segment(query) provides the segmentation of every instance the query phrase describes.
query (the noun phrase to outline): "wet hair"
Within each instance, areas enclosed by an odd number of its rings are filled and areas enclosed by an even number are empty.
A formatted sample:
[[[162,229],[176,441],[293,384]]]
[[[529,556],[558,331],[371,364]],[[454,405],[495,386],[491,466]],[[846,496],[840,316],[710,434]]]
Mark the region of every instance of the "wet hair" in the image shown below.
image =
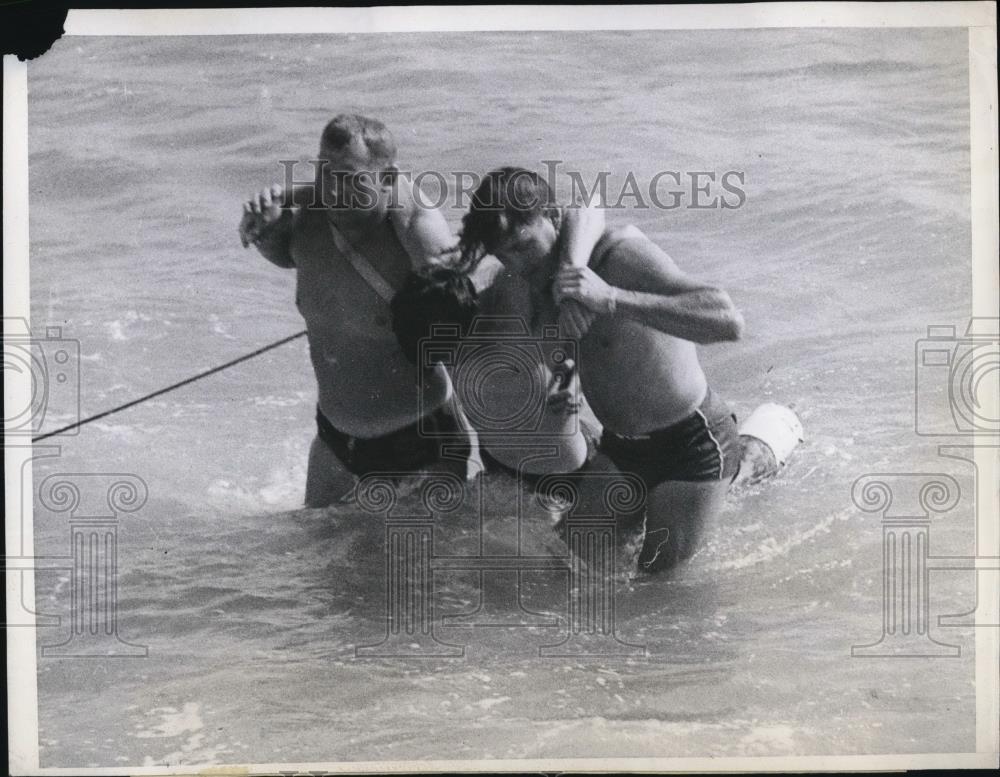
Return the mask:
[[[418,363],[420,341],[426,339],[455,343],[455,334],[445,334],[435,327],[442,325],[458,326],[458,338],[466,335],[478,311],[478,296],[470,277],[456,269],[438,267],[424,272],[411,272],[391,301],[392,328],[404,356],[412,363]]]
[[[356,114],[340,114],[333,118],[324,128],[321,138],[321,148],[338,151],[348,146],[356,139],[364,146],[372,162],[382,165],[388,165],[395,162],[397,149],[393,136],[381,121]]]
[[[512,229],[531,222],[539,215],[547,216],[558,226],[559,213],[552,190],[540,175],[524,168],[507,166],[492,171],[486,175],[473,194],[468,213],[463,217],[459,243],[460,255],[459,266],[467,271],[475,267],[484,256],[495,251]]]

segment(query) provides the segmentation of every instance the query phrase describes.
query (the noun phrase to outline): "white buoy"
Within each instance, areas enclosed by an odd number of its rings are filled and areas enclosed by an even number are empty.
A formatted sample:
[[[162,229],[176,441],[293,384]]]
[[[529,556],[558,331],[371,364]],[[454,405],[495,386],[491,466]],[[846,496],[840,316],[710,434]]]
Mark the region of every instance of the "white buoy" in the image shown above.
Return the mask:
[[[785,464],[792,451],[803,439],[803,427],[797,416],[790,408],[773,403],[764,403],[756,408],[738,429],[742,445],[741,461],[739,471],[733,483],[754,484],[774,477]]]
[[[774,403],[764,403],[757,407],[739,427],[739,434],[756,438],[768,446],[773,453],[778,465],[784,465],[792,451],[803,439],[803,427],[797,416],[790,408]]]

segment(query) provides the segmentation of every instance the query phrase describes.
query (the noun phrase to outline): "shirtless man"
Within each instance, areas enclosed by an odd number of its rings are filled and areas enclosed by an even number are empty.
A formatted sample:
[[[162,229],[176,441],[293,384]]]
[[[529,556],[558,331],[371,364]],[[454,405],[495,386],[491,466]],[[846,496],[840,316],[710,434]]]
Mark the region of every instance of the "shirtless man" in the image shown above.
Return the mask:
[[[600,449],[621,471],[638,474],[647,486],[645,534],[638,562],[649,573],[669,568],[693,554],[703,523],[717,512],[739,465],[740,451],[735,418],[724,402],[710,390],[694,345],[739,340],[744,322],[725,292],[683,274],[671,258],[634,227],[607,231],[594,249],[587,267],[561,267],[556,251],[561,227],[544,205],[553,197],[542,177],[520,168],[502,168],[487,175],[473,197],[469,213],[464,218],[460,245],[465,263],[470,266],[489,253],[528,283],[530,318],[541,323],[556,321],[560,300],[574,300],[597,316],[580,342],[579,369],[583,392],[604,428]]]
[[[312,508],[331,504],[350,492],[356,478],[374,471],[411,471],[437,465],[471,476],[474,445],[453,401],[449,378],[443,369],[422,372],[420,388],[414,366],[402,356],[390,326],[389,299],[412,269],[430,263],[454,245],[454,239],[440,211],[418,207],[397,174],[395,140],[381,121],[342,113],[329,122],[321,136],[316,185],[285,193],[277,185],[245,203],[240,233],[244,246],[252,244],[275,266],[296,269],[296,304],[306,323],[311,358],[318,385],[317,434],[310,448],[305,503]],[[461,452],[455,460],[441,461],[441,435],[452,435]],[[424,430],[429,423],[440,433],[432,438],[418,433],[418,395]],[[352,250],[366,261],[369,278],[365,277],[347,254]]]

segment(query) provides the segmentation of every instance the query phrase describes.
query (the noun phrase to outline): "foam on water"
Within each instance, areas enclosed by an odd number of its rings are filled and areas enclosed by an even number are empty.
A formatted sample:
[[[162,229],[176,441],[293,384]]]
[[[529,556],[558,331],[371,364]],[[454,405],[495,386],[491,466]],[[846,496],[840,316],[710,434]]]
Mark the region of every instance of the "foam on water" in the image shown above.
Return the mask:
[[[776,536],[775,528],[771,527],[763,532],[756,532],[758,536],[750,548],[744,548],[741,554],[735,558],[726,558],[726,553],[716,546],[710,546],[699,552],[702,558],[707,556],[714,559],[702,567],[708,572],[742,569],[773,560],[779,557],[788,555],[804,544],[831,532],[837,521],[846,521],[856,517],[856,512],[851,509],[845,509],[826,516],[814,525],[797,530],[786,536]]]
[[[172,765],[187,763],[201,763],[208,764],[224,762],[221,756],[226,753],[232,753],[233,749],[220,743],[209,747],[204,746],[206,734],[201,714],[201,705],[195,702],[187,702],[180,710],[170,707],[152,709],[147,712],[146,716],[160,716],[160,721],[147,728],[140,725],[132,735],[138,739],[161,739],[182,740],[178,749],[155,757],[150,755],[146,756],[142,765],[148,767],[154,767],[161,764]]]

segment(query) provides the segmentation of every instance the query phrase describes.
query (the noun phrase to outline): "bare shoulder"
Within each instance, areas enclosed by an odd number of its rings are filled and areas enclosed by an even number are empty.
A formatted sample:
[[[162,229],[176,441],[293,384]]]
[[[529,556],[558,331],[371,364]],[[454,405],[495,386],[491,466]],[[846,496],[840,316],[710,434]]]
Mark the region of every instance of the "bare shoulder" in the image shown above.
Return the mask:
[[[638,269],[647,266],[664,266],[676,269],[676,264],[670,256],[633,224],[608,230],[595,248],[594,257],[591,266],[598,271],[614,272],[630,268]]]

